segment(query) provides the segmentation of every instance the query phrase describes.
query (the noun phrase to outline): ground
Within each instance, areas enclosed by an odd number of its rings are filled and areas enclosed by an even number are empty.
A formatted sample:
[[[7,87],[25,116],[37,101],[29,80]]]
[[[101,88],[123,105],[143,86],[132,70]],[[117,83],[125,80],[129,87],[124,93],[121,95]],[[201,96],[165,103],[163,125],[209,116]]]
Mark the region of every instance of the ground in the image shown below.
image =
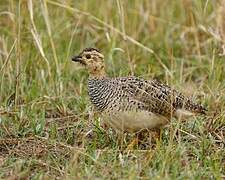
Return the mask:
[[[221,179],[225,178],[225,85],[225,18],[225,4],[224,0],[214,1],[169,0],[123,1],[102,1],[42,0],[38,1],[30,0],[1,0],[0,5],[0,172],[0,178],[19,179],[30,177],[36,179],[69,178],[131,179],[144,178],[155,179]],[[135,135],[129,134],[118,135],[115,131],[109,128],[105,128],[98,114],[94,114],[87,94],[86,82],[88,75],[81,67],[71,61],[71,57],[86,47],[98,47],[105,56],[107,73],[110,77],[133,75],[139,76],[149,79],[156,78],[169,85],[192,97],[206,106],[208,110],[207,116],[194,117],[184,121],[173,119],[170,124],[162,129],[160,138],[156,140],[147,135],[140,144],[130,148],[129,144]]]

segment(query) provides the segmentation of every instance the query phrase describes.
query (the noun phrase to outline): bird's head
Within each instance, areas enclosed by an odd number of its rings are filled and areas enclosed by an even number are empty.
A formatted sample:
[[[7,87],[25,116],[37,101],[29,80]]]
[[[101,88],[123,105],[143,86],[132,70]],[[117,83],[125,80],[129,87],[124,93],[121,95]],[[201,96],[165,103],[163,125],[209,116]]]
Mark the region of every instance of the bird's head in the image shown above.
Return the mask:
[[[94,48],[86,48],[76,56],[72,57],[72,61],[80,63],[83,66],[87,69],[90,75],[90,76],[97,77],[104,76],[105,74],[104,57],[104,55],[100,53],[100,51],[98,49]]]

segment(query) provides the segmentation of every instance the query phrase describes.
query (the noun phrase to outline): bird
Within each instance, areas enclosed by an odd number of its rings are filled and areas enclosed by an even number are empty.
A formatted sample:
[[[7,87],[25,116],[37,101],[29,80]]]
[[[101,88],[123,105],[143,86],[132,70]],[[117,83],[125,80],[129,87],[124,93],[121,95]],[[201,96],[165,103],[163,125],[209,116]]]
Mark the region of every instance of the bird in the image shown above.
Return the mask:
[[[161,82],[155,79],[149,80],[139,77],[134,76],[118,77],[111,77],[107,76],[105,69],[104,55],[100,51],[99,49],[91,47],[83,49],[78,55],[72,57],[72,61],[79,63],[89,74],[87,86],[88,86],[88,93],[91,101],[94,106],[95,111],[100,112],[105,123],[112,127],[113,129],[124,132],[137,132],[143,129],[159,129],[169,123],[173,117],[180,118],[183,116],[190,116],[206,114],[206,108],[202,105],[193,101],[190,97],[187,97],[180,92]]]

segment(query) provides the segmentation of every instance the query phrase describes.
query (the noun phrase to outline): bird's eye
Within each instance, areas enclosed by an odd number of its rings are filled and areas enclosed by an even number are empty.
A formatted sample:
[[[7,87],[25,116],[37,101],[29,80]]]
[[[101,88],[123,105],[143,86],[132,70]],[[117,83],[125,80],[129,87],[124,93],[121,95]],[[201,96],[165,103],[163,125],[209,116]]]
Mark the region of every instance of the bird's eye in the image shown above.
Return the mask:
[[[90,53],[89,55],[88,53],[86,56],[87,59],[90,59],[91,57]]]

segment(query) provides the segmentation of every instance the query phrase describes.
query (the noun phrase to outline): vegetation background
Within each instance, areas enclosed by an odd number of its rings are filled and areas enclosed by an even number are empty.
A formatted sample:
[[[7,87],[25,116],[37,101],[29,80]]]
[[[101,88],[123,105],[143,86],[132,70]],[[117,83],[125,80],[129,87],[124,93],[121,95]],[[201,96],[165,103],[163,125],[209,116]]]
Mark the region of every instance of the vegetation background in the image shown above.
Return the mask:
[[[130,179],[144,178],[151,179],[225,179],[225,26],[225,0],[172,0],[109,0],[105,1],[101,0],[0,0],[0,178],[19,179],[30,177],[34,179],[71,178]],[[124,76],[132,74],[146,78],[157,78],[201,102],[210,110],[206,117],[194,117],[184,122],[179,122],[174,119],[169,126],[164,128],[160,139],[155,142],[148,138],[139,146],[129,149],[128,145],[133,135],[125,134],[121,143],[117,134],[110,129],[104,129],[100,124],[97,116],[93,118],[86,87],[87,73],[81,70],[79,66],[71,62],[71,57],[86,47],[97,47],[105,54],[107,73],[111,76]]]

